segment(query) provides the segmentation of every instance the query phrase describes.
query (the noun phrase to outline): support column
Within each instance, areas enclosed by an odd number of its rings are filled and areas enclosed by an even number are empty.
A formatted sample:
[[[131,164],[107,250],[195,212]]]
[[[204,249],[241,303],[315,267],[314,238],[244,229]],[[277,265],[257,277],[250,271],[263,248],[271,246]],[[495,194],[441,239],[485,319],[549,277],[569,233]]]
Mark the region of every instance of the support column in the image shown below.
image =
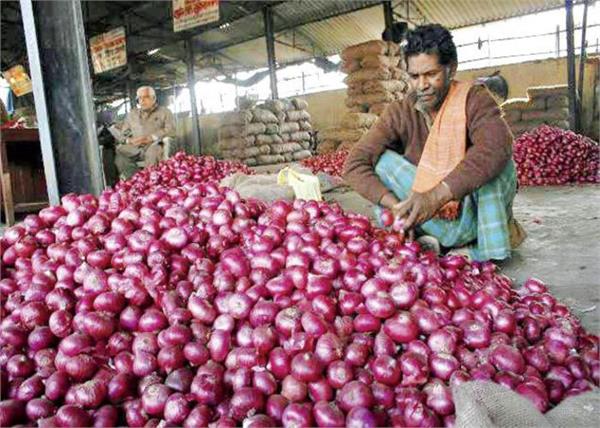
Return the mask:
[[[274,40],[274,30],[272,10],[268,5],[263,10],[263,14],[268,61],[269,73],[270,77],[271,97],[273,99],[277,99],[278,97],[277,79],[276,72],[276,62]]]
[[[200,128],[198,115],[197,102],[194,88],[196,83],[194,69],[194,51],[191,39],[186,40],[187,56],[187,70],[188,86],[190,97],[192,120],[192,125],[191,129],[192,135],[192,151],[197,154],[201,154]]]
[[[586,59],[586,41],[587,21],[587,17],[589,0],[584,0],[584,9],[582,25],[582,33],[580,56],[579,61],[579,65],[578,86],[577,91],[579,103],[578,106],[578,115],[579,123],[577,124],[578,128],[577,127],[578,132],[583,132],[583,96],[584,74]]]
[[[391,31],[394,21],[394,16],[393,12],[392,1],[390,0],[385,0],[382,2],[384,14],[385,29],[389,31],[391,35]]]
[[[574,33],[573,10],[573,0],[565,0],[566,18],[567,59],[568,84],[569,106],[569,128],[576,131],[579,121],[578,109],[577,106],[578,104],[576,88],[575,54],[574,47]]]
[[[52,204],[58,203],[59,196],[70,192],[100,194],[104,186],[96,129],[95,118],[84,28],[80,2],[33,2],[29,0],[20,0],[21,10],[33,83],[35,103],[40,132],[40,137],[49,197]]]

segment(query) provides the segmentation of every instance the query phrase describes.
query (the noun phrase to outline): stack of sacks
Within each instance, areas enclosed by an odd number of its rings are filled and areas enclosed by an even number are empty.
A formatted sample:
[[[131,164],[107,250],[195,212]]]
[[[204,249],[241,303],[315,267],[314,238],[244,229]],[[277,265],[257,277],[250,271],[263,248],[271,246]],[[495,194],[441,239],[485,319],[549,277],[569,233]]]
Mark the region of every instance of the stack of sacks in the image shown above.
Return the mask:
[[[218,140],[217,147],[221,155],[225,159],[235,159],[244,160],[248,166],[256,165],[256,159],[251,156],[245,156],[247,150],[255,146],[257,135],[266,133],[266,126],[262,123],[251,123],[253,118],[252,110],[247,110],[242,110],[225,114],[221,122],[221,126],[218,133]]]
[[[348,87],[346,102],[346,106],[353,112],[371,113],[380,115],[388,104],[393,101],[403,99],[405,93],[408,88],[408,78],[406,73],[403,69],[404,65],[399,45],[395,43],[378,40],[374,40],[349,47],[342,51],[341,56],[343,61],[341,70],[349,75],[344,80]]]
[[[319,133],[319,139],[320,143],[317,147],[317,154],[323,154],[340,150],[350,150],[354,145],[368,130],[375,122],[379,116],[369,113],[362,113],[350,112],[343,116],[340,127],[325,129]]]
[[[527,98],[517,98],[508,100],[501,105],[503,116],[509,125],[514,135],[517,136],[527,131],[534,129],[543,124],[547,124],[564,129],[569,129],[568,90],[567,85],[558,85],[554,86],[547,86],[531,87],[527,89]]]
[[[274,113],[278,119],[280,134],[283,144],[271,146],[271,154],[283,157],[283,161],[287,162],[298,161],[311,156],[310,145],[312,126],[310,122],[311,117],[307,110],[308,104],[305,100],[298,98],[291,98],[293,99],[272,100],[265,102],[264,107]]]

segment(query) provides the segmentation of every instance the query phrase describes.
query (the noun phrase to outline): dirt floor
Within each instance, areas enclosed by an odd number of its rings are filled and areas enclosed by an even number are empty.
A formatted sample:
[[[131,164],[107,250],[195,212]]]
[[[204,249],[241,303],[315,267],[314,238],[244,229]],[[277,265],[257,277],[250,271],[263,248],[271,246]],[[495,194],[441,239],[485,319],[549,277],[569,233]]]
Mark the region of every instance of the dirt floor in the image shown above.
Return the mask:
[[[591,333],[600,334],[600,186],[566,187],[539,187],[523,188],[515,199],[514,208],[515,217],[520,221],[528,233],[528,237],[510,261],[501,264],[501,270],[519,284],[529,277],[534,276],[546,282],[554,295],[569,306],[581,319],[584,325]],[[342,188],[324,195],[327,200],[335,200],[345,209],[372,216],[372,204],[347,188]]]
[[[587,329],[596,334],[600,334],[600,186],[582,186],[576,187],[562,186],[560,187],[530,187],[521,189],[514,202],[514,213],[528,233],[527,239],[514,253],[512,259],[501,264],[501,268],[504,273],[520,284],[529,277],[534,276],[546,282],[554,295],[569,306],[580,318]],[[339,202],[345,209],[371,215],[373,206],[354,192],[344,191],[337,191],[325,197]]]

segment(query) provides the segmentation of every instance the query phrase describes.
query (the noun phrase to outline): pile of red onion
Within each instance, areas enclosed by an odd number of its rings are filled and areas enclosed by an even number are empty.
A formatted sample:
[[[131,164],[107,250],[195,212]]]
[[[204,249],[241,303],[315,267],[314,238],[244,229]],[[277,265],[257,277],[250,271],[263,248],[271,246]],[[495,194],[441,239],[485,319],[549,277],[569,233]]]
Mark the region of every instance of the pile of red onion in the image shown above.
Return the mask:
[[[526,132],[514,141],[513,156],[516,164],[519,184],[524,185],[562,185],[572,183],[600,183],[600,148],[598,144],[589,138],[570,131],[546,125],[543,125],[530,132]]]
[[[214,181],[218,182],[225,177],[238,172],[250,175],[254,174],[253,170],[244,164],[236,161],[218,160],[210,156],[200,156],[188,155],[183,152],[179,152],[170,158],[154,166],[148,167],[139,171],[127,180],[118,182],[114,189],[124,191],[134,196],[142,195],[156,189],[181,186],[187,183],[201,183],[209,181]]]
[[[527,397],[544,412],[565,398],[591,389],[600,380],[599,337],[587,334],[565,306],[557,302],[540,281],[531,278],[519,291],[490,263],[468,263],[458,255],[439,258],[393,232],[374,229],[365,216],[343,212],[338,206],[316,201],[277,201],[268,206],[256,200],[242,200],[235,191],[202,181],[194,174],[165,163],[170,181],[143,171],[133,180],[99,196],[66,195],[61,205],[47,208],[6,230],[0,242],[3,263],[0,284],[0,426],[23,424],[45,427],[94,426],[272,427],[335,426],[453,426],[455,411],[450,387],[472,379],[491,379]],[[178,155],[180,166],[187,158]]]
[[[338,151],[315,156],[305,159],[300,162],[300,164],[311,169],[313,173],[325,173],[334,176],[342,176],[344,164],[348,155],[348,151]]]

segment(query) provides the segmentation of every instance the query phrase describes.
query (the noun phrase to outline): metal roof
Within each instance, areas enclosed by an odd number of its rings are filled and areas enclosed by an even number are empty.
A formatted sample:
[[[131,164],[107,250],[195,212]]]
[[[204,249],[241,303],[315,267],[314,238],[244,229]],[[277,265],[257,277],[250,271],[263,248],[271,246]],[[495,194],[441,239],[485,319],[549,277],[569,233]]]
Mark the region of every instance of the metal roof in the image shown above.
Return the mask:
[[[381,0],[323,0],[247,1],[221,0],[221,18],[219,22],[179,33],[172,33],[171,1],[90,1],[82,2],[86,33],[88,38],[124,24],[127,28],[128,55],[132,66],[93,77],[95,95],[111,97],[123,95],[125,79],[132,79],[135,83],[146,82],[161,86],[185,83],[186,69],[183,60],[187,57],[183,40],[192,39],[196,53],[196,70],[198,78],[207,78],[222,73],[267,66],[262,9],[266,3],[272,7],[276,37],[276,55],[278,64],[283,65],[340,52],[345,47],[368,40],[379,38],[384,27],[383,9]],[[405,20],[415,24],[436,22],[453,29],[561,7],[565,4],[562,0],[392,0],[396,20]],[[2,70],[17,62],[26,63],[22,30],[18,2],[2,0],[0,4],[2,19]],[[156,55],[148,55],[149,50],[161,48]]]

